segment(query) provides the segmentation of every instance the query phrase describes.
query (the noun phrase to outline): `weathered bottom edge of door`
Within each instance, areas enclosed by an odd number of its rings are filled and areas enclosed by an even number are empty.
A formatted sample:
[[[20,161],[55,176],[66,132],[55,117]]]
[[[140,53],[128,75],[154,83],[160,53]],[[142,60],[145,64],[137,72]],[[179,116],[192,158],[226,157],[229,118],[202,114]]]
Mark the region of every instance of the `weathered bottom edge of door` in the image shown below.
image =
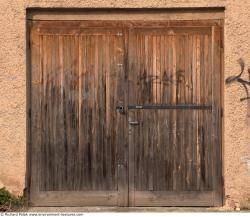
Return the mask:
[[[215,195],[213,191],[200,192],[190,191],[179,192],[157,191],[149,192],[151,191],[137,191],[129,193],[129,207],[157,207],[161,206],[178,207],[201,207],[222,206],[222,200],[221,203],[215,202],[216,201]],[[54,191],[41,191],[36,193],[31,194],[30,199],[30,206],[69,206],[73,207],[90,206],[118,206],[118,192],[116,191]]]
[[[118,192],[116,191],[40,191],[30,196],[30,206],[70,206],[74,207],[85,206],[117,206],[118,196]]]
[[[153,192],[147,191],[136,191],[130,194],[129,195],[129,202],[130,206],[150,206],[154,207],[161,206],[168,206],[187,207],[191,207],[195,206],[200,207],[222,206],[222,200],[221,203],[216,202],[218,201],[215,197],[214,191],[205,191],[201,192],[191,191],[151,191]]]

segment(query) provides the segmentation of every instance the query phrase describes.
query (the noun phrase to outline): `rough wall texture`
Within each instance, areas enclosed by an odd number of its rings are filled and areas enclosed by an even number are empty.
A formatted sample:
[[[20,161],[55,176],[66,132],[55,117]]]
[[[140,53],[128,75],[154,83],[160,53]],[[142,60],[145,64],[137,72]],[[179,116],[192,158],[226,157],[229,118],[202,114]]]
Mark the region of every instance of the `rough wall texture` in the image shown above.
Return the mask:
[[[250,66],[250,52],[249,48],[250,42],[250,31],[249,27],[250,13],[250,0],[244,0],[237,1],[233,0],[136,0],[84,0],[20,0],[16,1],[8,0],[0,0],[1,11],[0,12],[0,84],[0,149],[0,187],[5,186],[16,194],[22,194],[25,184],[26,160],[26,20],[26,8],[31,7],[66,7],[64,8],[105,7],[137,8],[144,7],[164,8],[179,7],[209,7],[225,6],[225,58],[224,65],[225,73],[225,78],[239,72],[239,66],[236,61],[241,57],[245,59],[246,66]],[[239,98],[245,96],[244,88],[237,84],[233,84],[229,86],[223,86],[225,114],[224,119],[224,129],[223,158],[225,185],[226,206],[234,206],[238,203],[245,205],[246,198],[250,196],[250,100],[246,101],[240,102]]]

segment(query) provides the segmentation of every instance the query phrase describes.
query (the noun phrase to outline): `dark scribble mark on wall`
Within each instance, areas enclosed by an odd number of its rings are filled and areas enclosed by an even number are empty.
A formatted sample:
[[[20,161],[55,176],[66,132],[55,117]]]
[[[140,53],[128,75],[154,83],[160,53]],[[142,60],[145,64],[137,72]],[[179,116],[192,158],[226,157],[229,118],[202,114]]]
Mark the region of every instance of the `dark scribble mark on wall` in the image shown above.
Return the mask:
[[[240,77],[243,75],[243,74],[245,70],[245,64],[243,59],[241,57],[238,61],[239,65],[240,63],[240,68],[241,70],[239,74],[238,75],[230,76],[225,80],[226,84],[231,84],[229,83],[237,82],[242,85],[245,90],[246,94],[246,97],[240,98],[240,101],[242,101],[250,99],[249,91],[250,83],[250,66],[247,71],[248,73],[248,80],[245,80]]]

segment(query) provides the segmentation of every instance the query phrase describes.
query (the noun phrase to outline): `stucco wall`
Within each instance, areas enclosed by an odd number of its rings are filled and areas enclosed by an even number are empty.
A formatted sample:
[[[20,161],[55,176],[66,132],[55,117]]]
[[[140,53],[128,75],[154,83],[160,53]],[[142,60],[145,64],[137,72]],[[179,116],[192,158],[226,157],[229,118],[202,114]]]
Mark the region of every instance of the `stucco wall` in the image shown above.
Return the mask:
[[[239,66],[236,61],[241,57],[245,59],[246,66],[250,66],[250,30],[249,26],[250,14],[250,0],[244,0],[237,1],[233,0],[129,0],[61,0],[20,0],[16,1],[8,0],[0,0],[0,100],[0,187],[5,186],[16,194],[21,194],[25,186],[26,158],[26,20],[26,8],[31,7],[77,7],[81,8],[88,7],[106,7],[110,8],[115,7],[128,8],[153,7],[157,8],[186,7],[210,7],[225,6],[225,72],[225,78],[239,72]],[[250,100],[242,102],[239,99],[245,95],[244,89],[239,84],[231,84],[233,85],[223,87],[224,91],[224,105],[225,109],[224,122],[224,155],[223,159],[225,184],[226,206],[233,206],[239,202],[244,205],[247,196],[250,196],[250,114]]]

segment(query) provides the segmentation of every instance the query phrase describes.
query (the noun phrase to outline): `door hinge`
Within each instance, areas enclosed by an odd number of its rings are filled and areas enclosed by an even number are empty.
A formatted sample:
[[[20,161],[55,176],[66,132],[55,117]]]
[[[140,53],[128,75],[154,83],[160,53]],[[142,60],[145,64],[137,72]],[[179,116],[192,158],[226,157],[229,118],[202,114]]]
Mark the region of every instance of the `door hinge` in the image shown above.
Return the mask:
[[[28,48],[30,51],[31,47],[31,41],[29,37],[28,44]]]
[[[119,32],[115,35],[119,36],[123,36],[123,33],[121,32]]]
[[[28,113],[30,120],[31,118],[31,108],[30,107]]]
[[[222,39],[220,42],[220,46],[223,50],[224,47]]]

